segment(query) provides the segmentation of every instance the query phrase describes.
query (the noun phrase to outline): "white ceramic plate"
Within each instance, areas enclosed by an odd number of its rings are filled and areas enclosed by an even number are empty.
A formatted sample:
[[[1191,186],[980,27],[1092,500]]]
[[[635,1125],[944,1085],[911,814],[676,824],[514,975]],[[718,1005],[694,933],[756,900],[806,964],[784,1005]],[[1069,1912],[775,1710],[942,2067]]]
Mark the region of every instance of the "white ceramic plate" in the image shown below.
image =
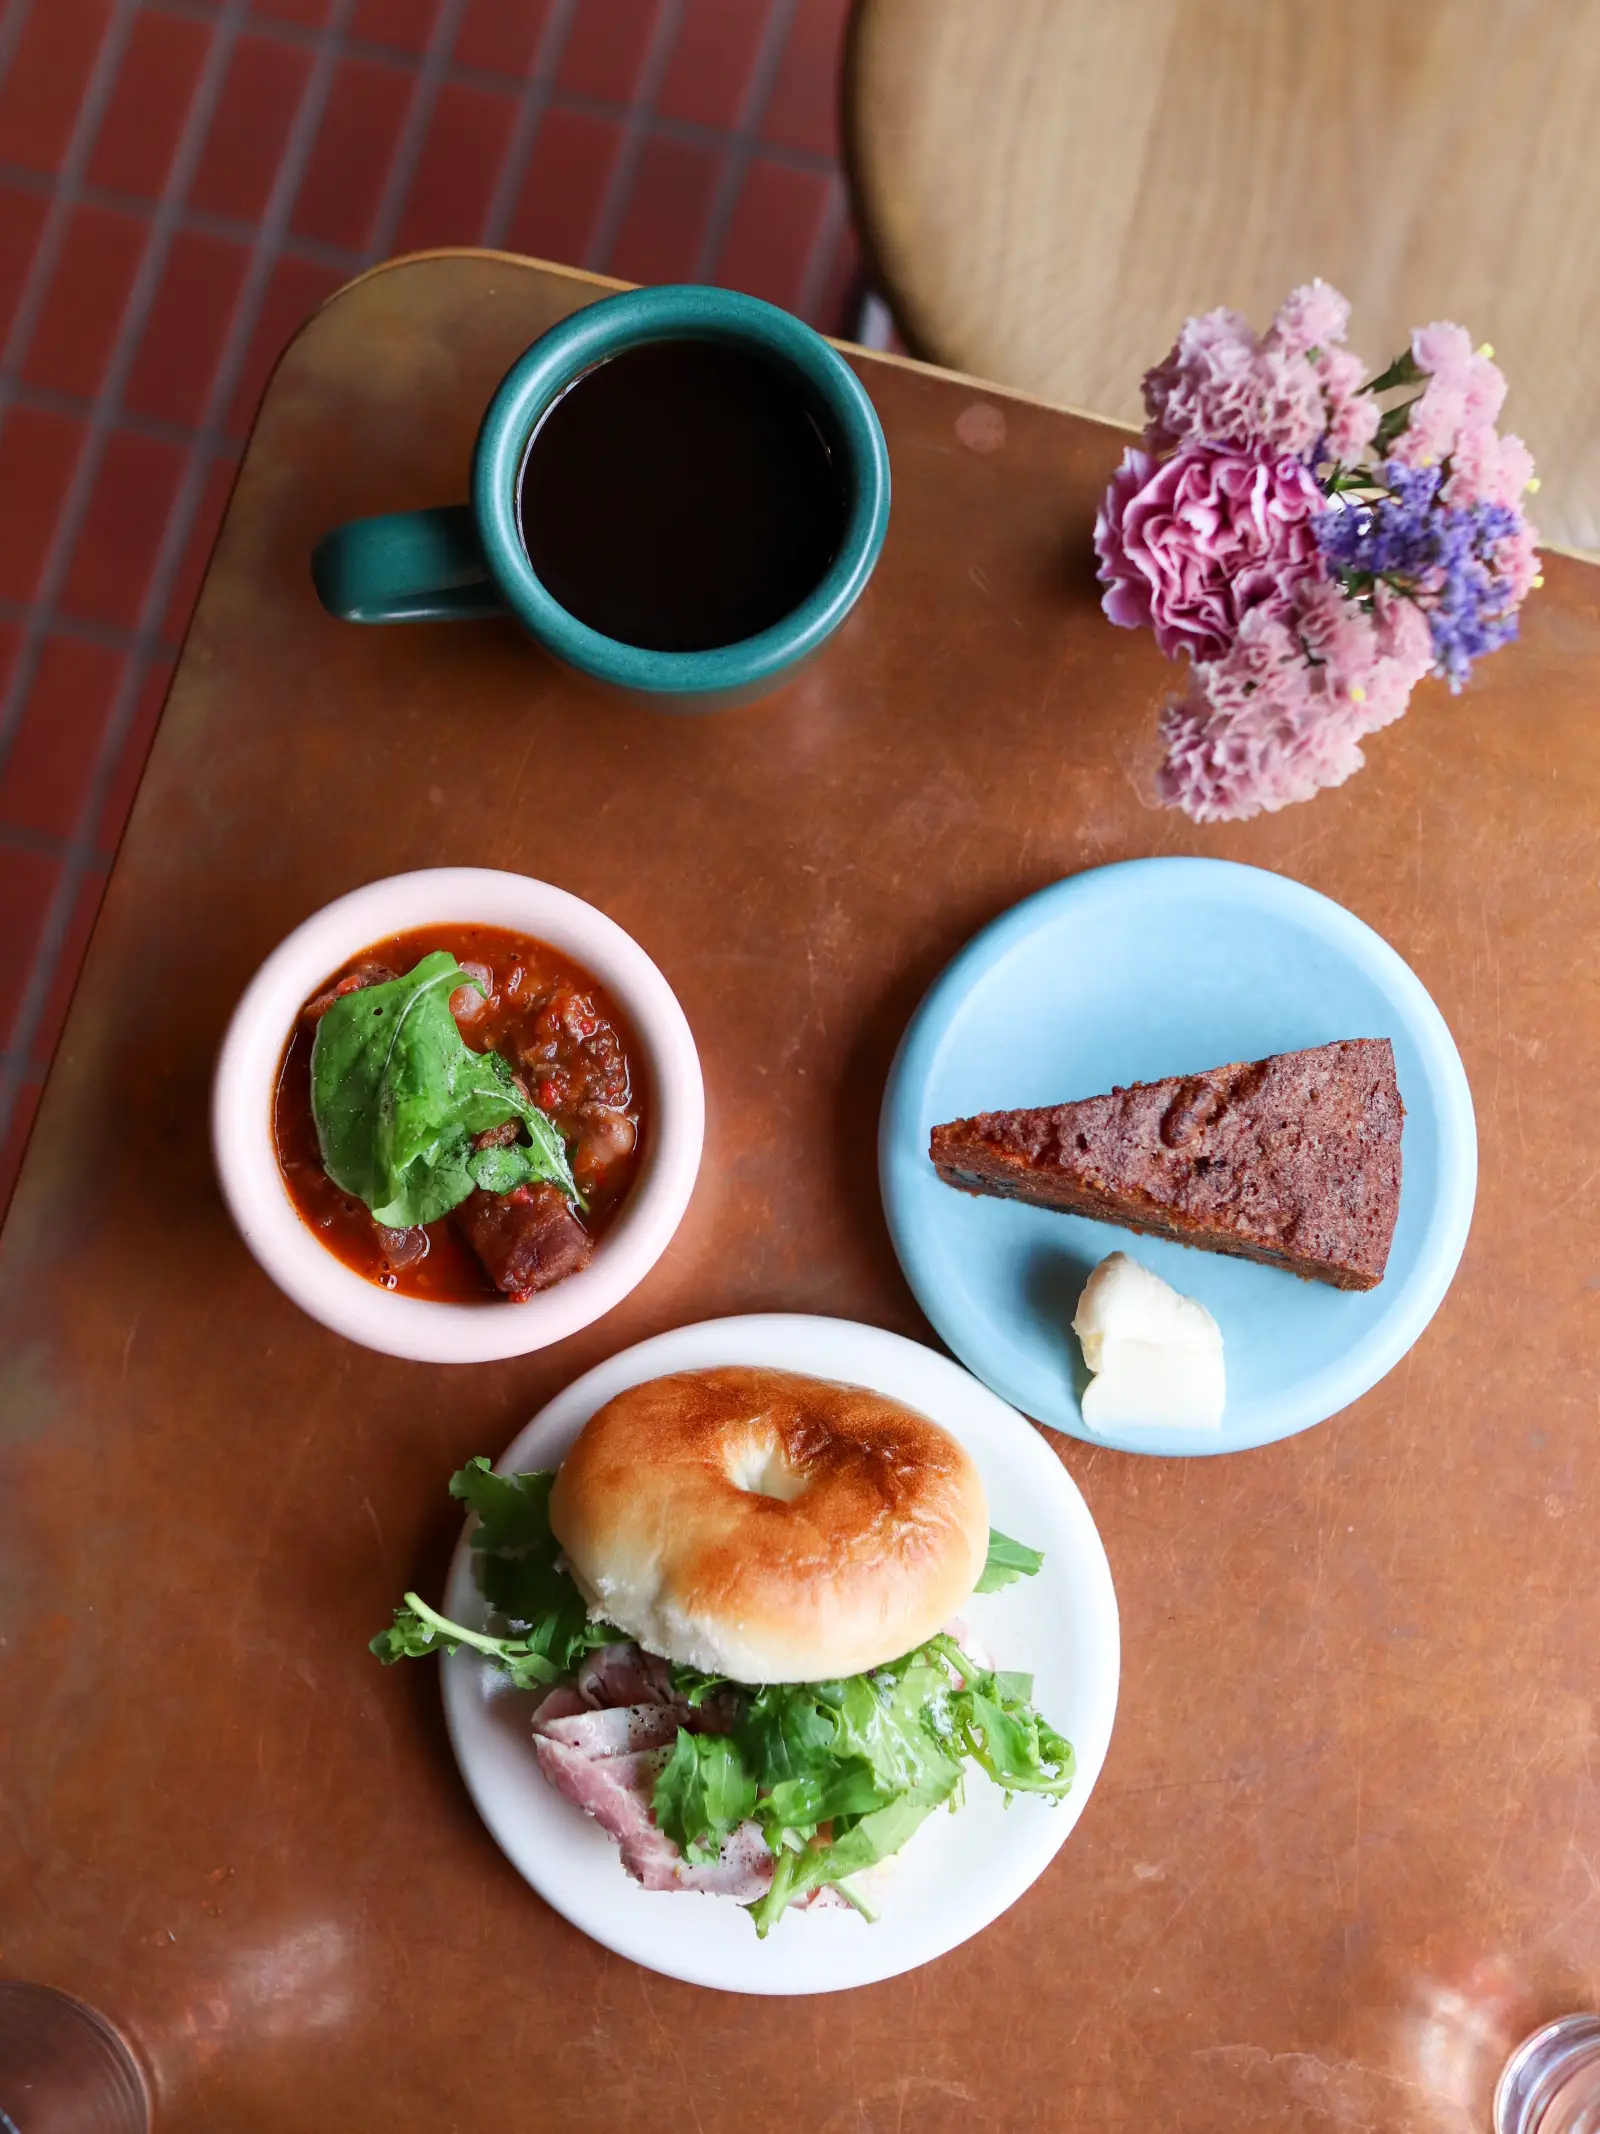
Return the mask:
[[[905,1401],[941,1423],[964,1443],[983,1473],[993,1525],[1046,1553],[1039,1575],[972,1601],[965,1617],[995,1664],[1034,1673],[1038,1706],[1075,1745],[1078,1780],[1066,1801],[1018,1799],[1007,1809],[997,1788],[973,1770],[960,1811],[930,1817],[881,1891],[882,1918],[873,1926],[845,1911],[789,1912],[763,1943],[737,1903],[700,1894],[643,1892],[625,1875],[612,1840],[542,1780],[527,1725],[536,1696],[511,1689],[488,1664],[463,1651],[442,1663],[446,1717],[458,1761],[478,1810],[509,1859],[547,1902],[594,1940],[650,1969],[700,1985],[747,1993],[796,1994],[840,1990],[895,1976],[955,1948],[1014,1904],[1052,1861],[1079,1817],[1104,1763],[1119,1681],[1119,1618],[1105,1551],[1080,1492],[1035,1430],[960,1367],[921,1345],[871,1327],[820,1317],[764,1315],[707,1322],[657,1337],[622,1353],[577,1380],[535,1417],[497,1464],[503,1473],[558,1466],[584,1421],[617,1392],[670,1371],[736,1363],[786,1368],[861,1384]],[[443,1606],[456,1621],[484,1621],[465,1533],[451,1567]]]
[[[239,1002],[223,1042],[213,1087],[212,1146],[226,1202],[247,1246],[270,1277],[306,1312],[341,1335],[387,1354],[429,1363],[471,1363],[531,1353],[595,1321],[638,1285],[664,1251],[685,1211],[697,1176],[704,1131],[703,1082],[693,1037],[675,994],[644,950],[603,912],[553,885],[507,871],[455,868],[419,871],[377,881],[342,897],[307,919],[267,959]],[[454,922],[501,927],[547,942],[595,976],[624,1011],[636,1038],[649,1098],[649,1126],[639,1176],[587,1268],[524,1302],[447,1303],[385,1291],[344,1265],[315,1237],[294,1206],[275,1156],[272,1114],[280,1057],[301,1006],[324,980],[367,948],[398,932]]]

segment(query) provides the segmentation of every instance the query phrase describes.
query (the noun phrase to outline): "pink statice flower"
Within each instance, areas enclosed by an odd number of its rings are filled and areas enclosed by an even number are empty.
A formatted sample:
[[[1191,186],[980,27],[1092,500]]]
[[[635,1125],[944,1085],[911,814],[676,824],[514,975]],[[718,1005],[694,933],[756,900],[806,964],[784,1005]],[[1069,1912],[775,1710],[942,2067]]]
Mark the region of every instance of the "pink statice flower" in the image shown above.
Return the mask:
[[[1437,376],[1448,377],[1464,373],[1471,360],[1473,352],[1470,336],[1464,328],[1452,322],[1437,321],[1413,330],[1410,343],[1412,359],[1418,370]]]
[[[1410,355],[1416,370],[1427,374],[1423,390],[1410,407],[1406,425],[1392,445],[1392,456],[1403,464],[1418,467],[1434,466],[1454,456],[1464,435],[1492,430],[1506,398],[1506,380],[1485,349],[1474,350],[1465,328],[1441,320],[1413,332]]]
[[[1135,448],[1126,453],[1095,522],[1095,538],[1107,617],[1123,627],[1149,626],[1164,655],[1211,659],[1226,651],[1252,609],[1285,607],[1297,581],[1322,569],[1314,521],[1327,505],[1307,465],[1296,459],[1276,460],[1204,446],[1188,446],[1161,461]]]
[[[1490,426],[1470,426],[1457,436],[1450,455],[1450,476],[1442,494],[1450,504],[1494,503],[1519,510],[1533,480],[1533,460],[1522,440],[1512,433],[1503,437]]]

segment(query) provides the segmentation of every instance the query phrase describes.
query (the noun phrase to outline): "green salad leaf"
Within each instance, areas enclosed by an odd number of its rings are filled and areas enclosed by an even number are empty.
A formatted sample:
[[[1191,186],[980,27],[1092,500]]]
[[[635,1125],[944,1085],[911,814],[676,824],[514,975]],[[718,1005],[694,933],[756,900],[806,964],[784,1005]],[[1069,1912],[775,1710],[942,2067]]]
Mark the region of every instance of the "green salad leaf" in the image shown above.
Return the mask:
[[[426,956],[406,976],[342,995],[318,1022],[311,1058],[312,1106],[324,1168],[336,1184],[365,1203],[379,1222],[397,1229],[434,1221],[461,1203],[477,1187],[500,1194],[524,1183],[551,1182],[575,1201],[578,1196],[560,1132],[518,1085],[508,1062],[496,1052],[476,1052],[463,1041],[448,1002],[457,987],[476,983],[448,953],[439,950]],[[505,1148],[474,1149],[477,1134],[515,1120],[527,1137]]]
[[[682,1667],[672,1668],[674,1690],[692,1710],[716,1701],[715,1732],[680,1728],[653,1792],[654,1819],[691,1862],[715,1861],[735,1829],[754,1819],[776,1861],[771,1886],[748,1910],[763,1938],[791,1904],[828,1885],[873,1917],[849,1879],[899,1850],[936,1808],[960,1804],[965,1767],[973,1763],[1007,1793],[1063,1797],[1074,1783],[1073,1747],[1033,1707],[1030,1675],[982,1668],[946,1633],[883,1667],[837,1681],[750,1686]],[[478,1515],[472,1542],[482,1591],[510,1635],[496,1636],[452,1623],[412,1593],[371,1648],[385,1663],[468,1646],[503,1667],[519,1687],[532,1688],[571,1677],[588,1651],[626,1634],[590,1616],[548,1525],[551,1473],[497,1476],[481,1457],[452,1477],[451,1491]],[[1040,1553],[992,1533],[989,1566],[1000,1586],[1040,1568]]]
[[[749,1818],[756,1805],[757,1783],[736,1746],[725,1735],[693,1734],[680,1727],[671,1758],[658,1778],[653,1801],[656,1822],[677,1843],[691,1863],[715,1861],[732,1831]]]
[[[480,1587],[494,1612],[514,1635],[495,1637],[453,1623],[408,1592],[392,1626],[371,1641],[370,1649],[384,1664],[467,1646],[502,1664],[520,1688],[538,1687],[569,1678],[589,1652],[625,1634],[592,1618],[570,1574],[558,1564],[559,1547],[550,1531],[547,1506],[554,1475],[547,1473],[500,1477],[481,1456],[450,1478],[450,1492],[476,1513],[479,1522],[472,1539]]]
[[[1043,1554],[1015,1541],[991,1527],[987,1560],[975,1588],[976,1593],[985,1594],[1002,1589],[1020,1577],[1035,1575],[1043,1564]]]

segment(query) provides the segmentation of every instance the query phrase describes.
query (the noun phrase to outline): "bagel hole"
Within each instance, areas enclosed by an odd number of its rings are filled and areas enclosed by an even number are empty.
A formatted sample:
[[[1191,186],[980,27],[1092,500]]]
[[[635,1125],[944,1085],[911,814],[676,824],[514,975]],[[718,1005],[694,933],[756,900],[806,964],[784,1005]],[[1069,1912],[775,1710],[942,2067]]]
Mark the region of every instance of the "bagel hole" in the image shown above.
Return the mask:
[[[726,1471],[732,1484],[742,1492],[784,1502],[795,1501],[808,1488],[808,1478],[791,1464],[784,1445],[772,1439],[753,1436],[730,1453]]]

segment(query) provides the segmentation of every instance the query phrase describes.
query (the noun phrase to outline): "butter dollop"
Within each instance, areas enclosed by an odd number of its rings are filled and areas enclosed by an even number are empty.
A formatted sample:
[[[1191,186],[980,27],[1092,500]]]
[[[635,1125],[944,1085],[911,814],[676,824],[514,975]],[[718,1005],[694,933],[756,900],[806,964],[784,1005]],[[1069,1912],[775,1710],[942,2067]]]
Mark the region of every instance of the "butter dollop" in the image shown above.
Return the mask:
[[[1110,1254],[1088,1277],[1072,1322],[1092,1377],[1080,1403],[1085,1424],[1098,1431],[1159,1427],[1219,1431],[1225,1404],[1223,1340],[1216,1320],[1204,1306],[1181,1293],[1122,1251]]]

